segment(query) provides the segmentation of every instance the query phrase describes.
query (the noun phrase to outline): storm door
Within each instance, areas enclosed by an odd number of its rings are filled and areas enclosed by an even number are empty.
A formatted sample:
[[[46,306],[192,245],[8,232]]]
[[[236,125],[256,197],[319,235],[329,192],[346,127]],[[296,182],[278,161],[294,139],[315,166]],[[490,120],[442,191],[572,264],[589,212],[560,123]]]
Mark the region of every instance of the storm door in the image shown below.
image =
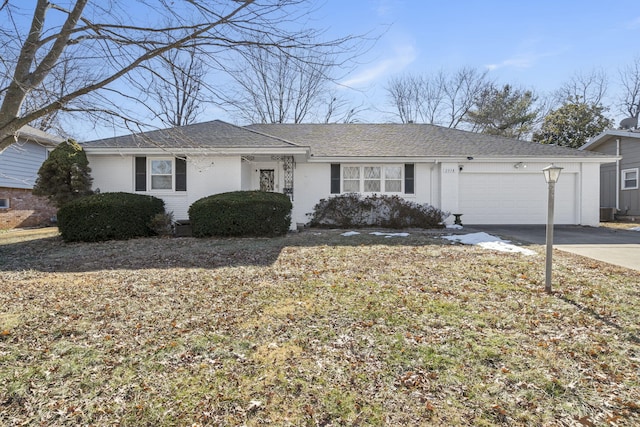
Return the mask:
[[[274,184],[275,174],[273,169],[260,169],[260,191],[274,192]]]

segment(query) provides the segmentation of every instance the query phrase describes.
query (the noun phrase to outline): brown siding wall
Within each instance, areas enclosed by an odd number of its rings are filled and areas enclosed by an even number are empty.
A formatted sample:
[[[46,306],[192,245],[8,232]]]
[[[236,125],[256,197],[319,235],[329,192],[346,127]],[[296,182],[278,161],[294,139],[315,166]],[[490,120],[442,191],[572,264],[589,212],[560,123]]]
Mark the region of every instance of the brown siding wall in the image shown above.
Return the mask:
[[[34,196],[30,189],[21,189],[0,187],[0,199],[9,199],[9,209],[0,208],[0,229],[6,229],[26,227],[34,227],[51,225],[51,219],[56,213],[56,209],[50,204],[46,198]]]

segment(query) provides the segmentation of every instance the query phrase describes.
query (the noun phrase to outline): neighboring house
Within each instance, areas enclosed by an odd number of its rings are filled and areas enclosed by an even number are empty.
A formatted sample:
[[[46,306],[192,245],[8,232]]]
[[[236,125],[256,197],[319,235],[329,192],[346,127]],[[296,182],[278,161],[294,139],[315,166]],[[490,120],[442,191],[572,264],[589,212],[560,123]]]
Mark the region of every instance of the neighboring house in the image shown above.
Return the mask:
[[[0,229],[7,229],[19,227],[31,227],[51,224],[51,218],[55,216],[56,210],[46,198],[33,196],[32,191],[40,167],[48,155],[50,150],[63,140],[26,125],[17,132],[17,141],[0,153]]]
[[[608,130],[593,138],[580,148],[582,150],[618,156],[619,158],[615,163],[602,165],[600,172],[600,205],[604,210],[611,207],[611,212],[624,216],[640,216],[640,130]]]
[[[202,197],[227,191],[260,189],[288,194],[293,200],[292,225],[309,222],[308,214],[320,199],[347,192],[396,195],[420,203],[428,203],[450,213],[463,214],[463,224],[546,224],[547,188],[541,169],[553,163],[564,168],[556,188],[555,222],[561,224],[579,224],[595,226],[599,225],[599,170],[601,164],[616,161],[613,156],[421,124],[268,124],[239,127],[218,120],[187,126],[85,142],[83,146],[89,160],[95,187],[104,192],[119,191],[153,195],[164,199],[167,211],[173,211],[175,220],[187,220],[189,206]]]

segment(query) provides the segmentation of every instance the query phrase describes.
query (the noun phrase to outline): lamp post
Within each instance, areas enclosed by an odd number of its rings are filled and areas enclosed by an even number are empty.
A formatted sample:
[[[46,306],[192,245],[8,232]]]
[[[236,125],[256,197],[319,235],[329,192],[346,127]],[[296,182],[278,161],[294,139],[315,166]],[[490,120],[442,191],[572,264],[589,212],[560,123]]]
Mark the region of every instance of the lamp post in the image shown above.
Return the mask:
[[[555,185],[559,178],[562,168],[552,164],[542,169],[545,180],[548,185],[548,211],[547,218],[546,241],[546,260],[545,283],[545,292],[551,293],[552,289],[551,285],[552,279],[552,262],[553,240],[554,207]]]

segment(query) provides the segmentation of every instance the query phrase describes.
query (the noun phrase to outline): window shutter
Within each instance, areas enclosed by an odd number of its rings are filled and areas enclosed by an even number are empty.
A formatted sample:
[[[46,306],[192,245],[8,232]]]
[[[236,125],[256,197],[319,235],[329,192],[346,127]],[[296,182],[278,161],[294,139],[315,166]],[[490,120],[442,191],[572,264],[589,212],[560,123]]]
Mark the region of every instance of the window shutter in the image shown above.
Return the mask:
[[[405,169],[404,186],[404,194],[414,194],[415,192],[414,186],[415,178],[414,174],[415,174],[415,164],[405,164],[404,169]]]
[[[187,191],[187,183],[186,162],[186,158],[180,158],[176,157],[175,162],[175,191]]]
[[[135,157],[135,191],[146,191],[146,157]]]
[[[331,194],[339,194],[340,192],[340,164],[331,164]]]

